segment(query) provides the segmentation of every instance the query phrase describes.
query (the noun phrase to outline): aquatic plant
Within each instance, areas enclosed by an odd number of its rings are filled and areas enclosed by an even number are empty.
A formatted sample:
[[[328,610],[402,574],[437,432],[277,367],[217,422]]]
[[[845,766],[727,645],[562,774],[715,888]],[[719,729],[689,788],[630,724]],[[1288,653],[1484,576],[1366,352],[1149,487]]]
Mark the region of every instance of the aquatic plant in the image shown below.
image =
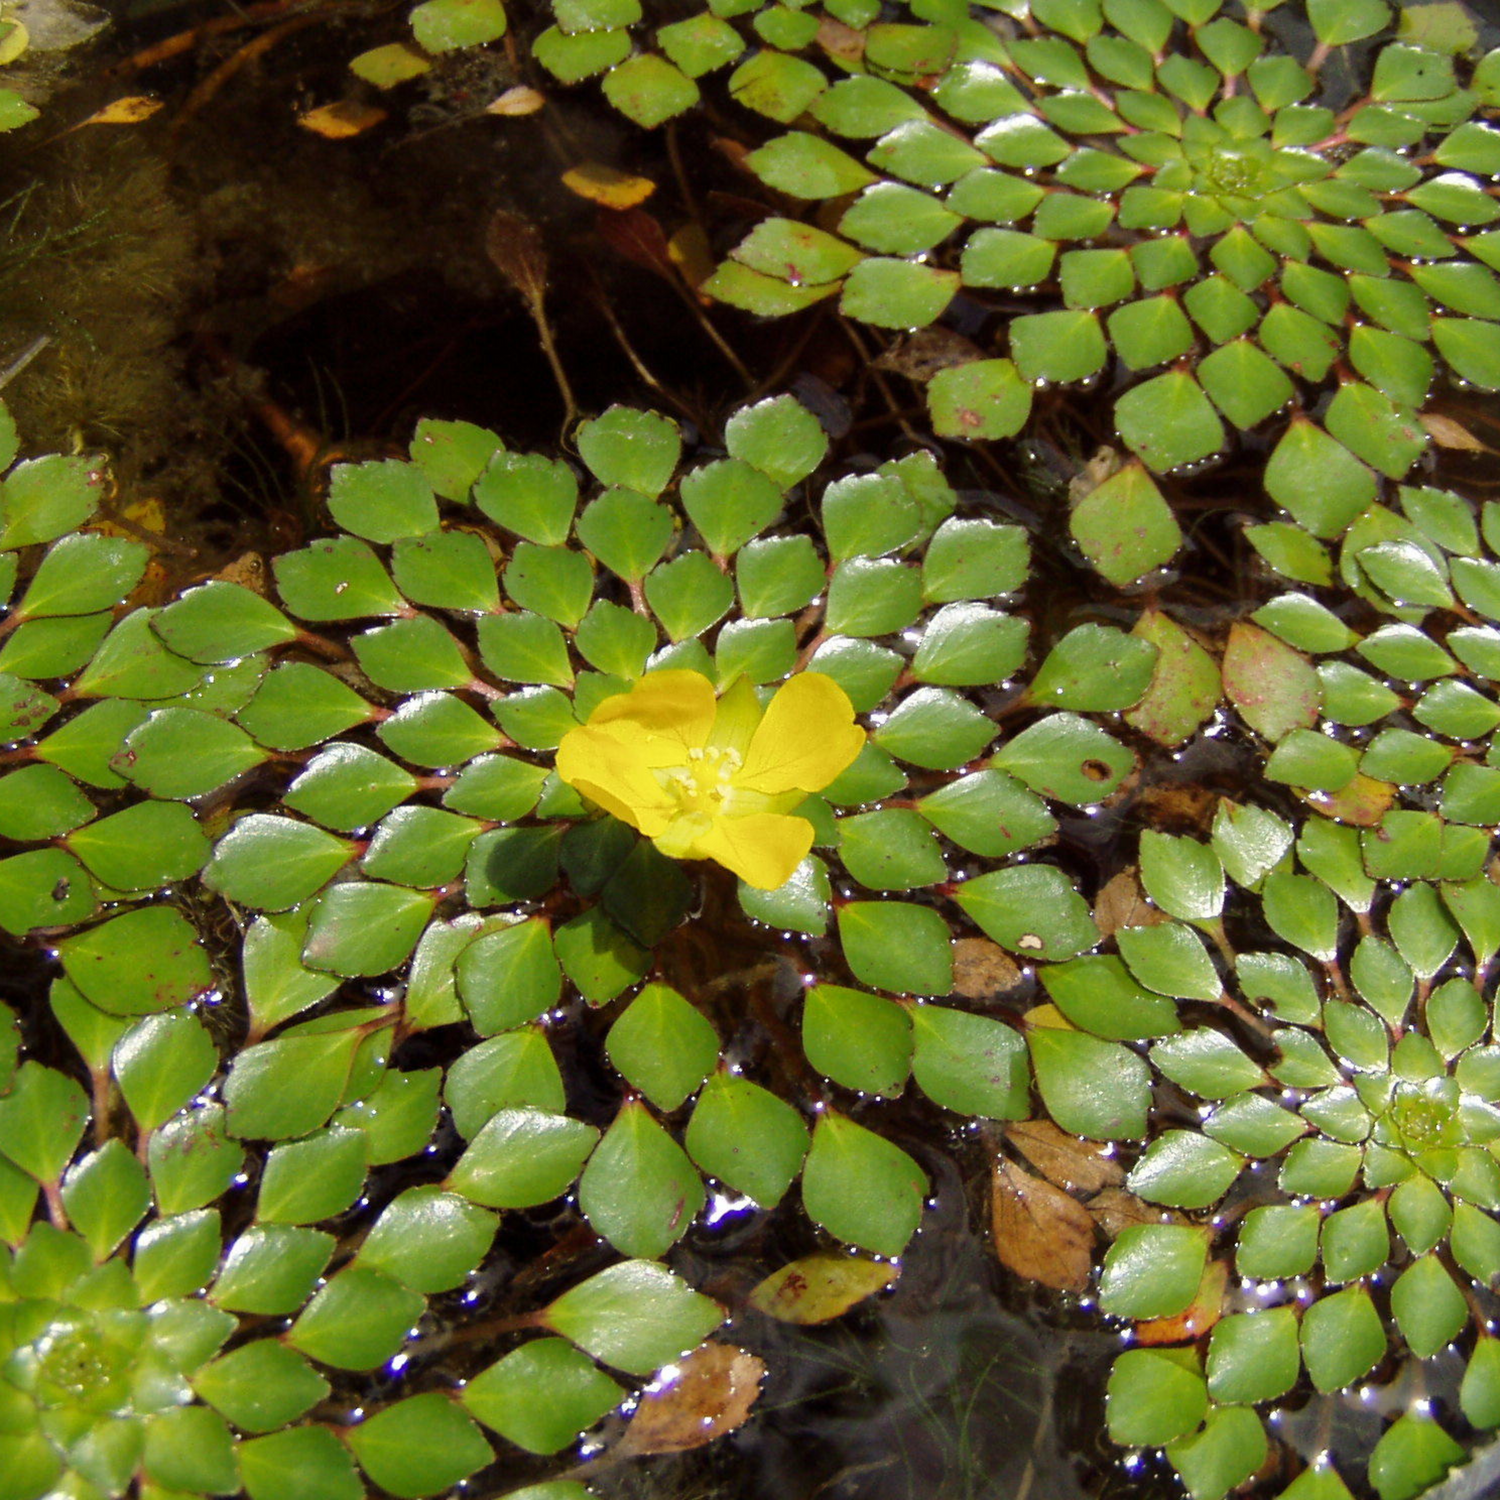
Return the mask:
[[[371,1169],[421,1152],[438,1121],[441,1070],[387,1070],[390,1023],[349,1014],[281,1033],[280,1050],[313,1066],[333,1051],[343,1056],[346,1101],[333,1122],[251,1157],[239,1137],[264,1131],[275,1137],[297,1106],[290,1083],[226,1107],[201,1096],[221,1065],[205,1016],[179,1006],[139,1018],[120,1005],[93,1005],[65,978],[54,982],[50,1006],[94,1078],[93,1149],[84,1143],[92,1106],[72,1074],[16,1058],[17,1032],[7,1011],[1,1098],[0,1229],[4,1316],[0,1340],[0,1494],[11,1500],[63,1493],[84,1500],[132,1493],[282,1497],[293,1474],[300,1494],[354,1499],[369,1481],[396,1495],[432,1494],[493,1463],[496,1453],[480,1426],[531,1453],[551,1453],[620,1402],[624,1391],[594,1360],[644,1376],[718,1326],[723,1311],[658,1265],[626,1261],[595,1274],[536,1311],[525,1325],[548,1332],[474,1372],[460,1391],[433,1389],[395,1399],[350,1398],[363,1373],[419,1358],[428,1297],[460,1288],[491,1247],[499,1216],[482,1204],[480,1141],[462,1159],[452,1182],[404,1188],[353,1234],[350,1212],[368,1190]],[[515,1488],[526,1500],[582,1500],[580,1484]],[[32,1222],[39,1188],[48,1217]]]
[[[407,21],[415,47],[404,41],[386,42],[351,57],[349,67],[355,76],[381,90],[389,90],[432,71],[435,61],[454,51],[480,47],[505,37],[510,23],[501,0],[423,0],[409,11]],[[342,105],[325,106],[331,117],[328,128],[333,135],[356,133],[384,115],[382,111],[362,120],[356,115],[352,130],[346,118],[342,127],[338,122]]]
[[[1165,1448],[1198,1500],[1225,1494],[1269,1451],[1258,1408],[1306,1381],[1323,1393],[1360,1381],[1392,1348],[1425,1360],[1456,1336],[1470,1359],[1462,1411],[1475,1430],[1497,1423],[1495,1355],[1468,1302],[1497,1277],[1492,967],[1500,926],[1487,860],[1497,806],[1497,508],[1415,485],[1376,505],[1377,484],[1284,451],[1312,421],[1297,416],[1271,462],[1285,516],[1246,529],[1254,549],[1292,587],[1220,636],[1190,630],[1156,603],[1038,640],[1014,606],[1031,581],[1028,536],[952,486],[925,450],[833,477],[823,428],[787,396],[733,413],[717,446],[684,458],[682,433],[662,415],[616,407],[577,429],[578,467],[461,422],[420,423],[409,457],[335,467],[326,501],[331,534],[273,560],[274,596],[216,577],[159,606],[140,602],[148,551],[95,516],[109,480],[96,459],[17,459],[14,429],[0,421],[0,769],[0,927],[57,953],[51,1012],[83,1065],[8,1052],[0,1086],[24,1158],[0,1147],[0,1229],[16,1299],[55,1303],[6,1323],[27,1470],[43,1493],[66,1464],[108,1494],[92,1430],[106,1420],[155,1485],[206,1494],[228,1469],[169,1479],[178,1422],[255,1491],[258,1458],[326,1463],[331,1497],[368,1477],[395,1493],[428,1494],[493,1462],[492,1433],[530,1452],[557,1452],[622,1399],[615,1372],[641,1378],[710,1332],[723,1314],[666,1267],[679,1241],[725,1211],[789,1199],[837,1243],[898,1257],[921,1223],[927,1174],[885,1131],[885,1102],[903,1095],[941,1120],[1049,1121],[1080,1139],[1141,1143],[1128,1186],[1145,1220],[1115,1235],[1100,1283],[1104,1310],[1144,1326],[1116,1375],[1108,1420],[1121,1444]],[[1138,904],[1122,924],[1052,851],[1061,820],[1131,795],[1145,755],[1190,744],[1210,724],[1266,773],[1219,809],[1210,838],[1142,836]],[[545,1304],[505,1305],[493,1335],[509,1351],[442,1393],[427,1380],[437,1342],[409,1333],[433,1298],[473,1286],[504,1214],[571,1199],[610,1263]],[[1127,498],[1156,491],[1138,460],[1074,508],[1074,539],[1105,574],[1129,582],[1151,566]],[[1394,1424],[1370,1475],[1383,1500],[1414,1494],[1461,1450],[1418,1413]],[[226,1340],[119,1351],[151,1309],[155,1256],[183,1313]],[[800,695],[845,739],[838,760],[754,785],[763,756],[801,757]],[[284,1308],[237,1304],[240,1260],[285,1277],[315,1265]],[[99,1397],[44,1371],[63,1330],[98,1349]],[[256,1428],[257,1361],[279,1361],[308,1402]],[[1223,1290],[1228,1265],[1266,1288],[1254,1324]],[[747,811],[781,821],[746,852],[726,830]],[[1326,1464],[1293,1483],[1294,1500],[1344,1493]],[[592,1098],[569,1097],[557,1053],[591,1068]],[[177,1193],[178,1135],[211,1179]],[[221,901],[244,933],[226,952],[205,917]],[[420,1391],[389,1404],[372,1371],[399,1372]],[[847,1303],[893,1274],[863,1256]],[[785,1267],[761,1291],[773,1304],[802,1274]],[[272,1354],[258,1317],[294,1320]],[[170,1363],[170,1409],[142,1385]],[[1273,1283],[1310,1273],[1305,1308]]]
[[[679,473],[680,436],[663,417],[617,408],[579,429],[579,450],[598,487],[584,505],[567,464],[503,450],[496,436],[461,424],[423,423],[409,463],[384,461],[335,469],[329,511],[345,531],[275,559],[280,606],[222,579],[115,622],[94,600],[46,604],[51,578],[86,579],[85,554],[120,545],[94,536],[59,539],[18,604],[0,666],[14,700],[5,732],[28,765],[0,783],[27,815],[3,831],[57,843],[0,863],[0,923],[17,934],[88,921],[109,900],[196,874],[248,918],[246,991],[255,1043],[337,986],[411,968],[400,1006],[402,1033],[465,1020],[485,1038],[529,1028],[572,993],[598,1007],[672,961],[654,954],[710,889],[622,821],[593,812],[551,767],[557,745],[630,701],[632,683],[716,682],[749,711],[749,687],[804,669],[871,726],[856,759],[817,795],[775,798],[814,848],[775,889],[738,882],[743,915],[766,925],[767,975],[787,1005],[814,972],[801,1023],[808,1062],[837,1085],[877,1096],[901,1092],[910,1074],[938,1104],[999,1119],[1027,1113],[1027,1045],[1011,1025],[920,998],[953,992],[953,929],[972,923],[1011,951],[1046,959],[1083,950],[1097,937],[1067,876],[1046,862],[993,868],[1052,836],[1050,802],[1086,806],[1110,794],[1136,763],[1132,751],[1085,716],[1135,705],[1151,688],[1161,640],[1183,649],[1181,630],[1154,613],[1135,634],[1089,623],[1064,634],[1006,709],[1033,721],[990,756],[996,722],[967,692],[1004,683],[1026,666],[1028,627],[989,602],[1025,584],[1028,548],[1020,528],[953,514],[957,500],[926,453],[828,483],[818,501],[828,560],[809,536],[772,529],[827,442],[805,409],[783,397],[738,412],[727,426],[728,455]],[[799,1084],[793,1103],[721,1067],[715,1028],[674,987],[651,984],[610,1031],[610,1054],[625,1079],[666,1113],[702,1088],[680,1144],[644,1104],[627,1100],[598,1154],[570,1152],[545,1198],[566,1191],[581,1167],[581,1206],[594,1227],[626,1254],[663,1254],[687,1229],[704,1198],[701,1171],[768,1207],[801,1175],[807,1211],[838,1238],[887,1255],[900,1252],[920,1220],[923,1176],[907,1155]],[[60,940],[65,971],[82,969],[74,948],[114,951],[137,923],[183,924],[177,913],[156,906]],[[45,610],[78,607],[59,634],[89,637],[71,656],[26,657],[49,630]],[[60,701],[20,675],[73,671],[69,700],[101,700],[53,728]],[[71,778],[148,795],[103,819]],[[523,1156],[552,1129],[582,1141],[555,1113],[532,1121],[507,1148]],[[1111,1095],[1110,1054],[1088,1054],[1069,1065]],[[329,1055],[322,1118],[297,1116],[292,1136],[326,1123],[342,1061]],[[258,1051],[231,1065],[227,1099],[260,1070]],[[804,950],[773,931],[819,938],[834,929],[839,947]],[[191,803],[219,805],[212,848]],[[600,771],[569,775],[610,806]],[[285,764],[278,805],[254,788]],[[772,745],[792,728],[771,700]],[[671,1037],[666,1075],[648,1037]],[[347,650],[322,631],[351,629]],[[41,790],[59,803],[38,821]],[[225,820],[238,787],[250,798]]]
[[[1494,1045],[1495,956],[1500,947],[1500,887],[1495,880],[1492,833],[1500,817],[1496,538],[1500,508],[1432,488],[1401,487],[1397,507],[1340,508],[1335,492],[1249,534],[1267,561],[1297,584],[1230,629],[1221,664],[1224,693],[1245,726],[1272,746],[1263,774],[1313,810],[1299,827],[1266,807],[1220,802],[1209,841],[1143,833],[1139,875],[1162,920],[1115,933],[1119,959],[1090,957],[1048,972],[1043,981],[1066,1018],[1098,1027],[1097,1011],[1082,1012],[1083,966],[1115,965],[1113,1025],[1149,1044],[1150,1063],[1178,1103],[1132,1169],[1126,1185],[1146,1201],[1216,1217],[1126,1229],[1105,1257],[1100,1306],[1158,1330],[1117,1362],[1110,1395],[1110,1432],[1123,1444],[1162,1444],[1194,1496],[1219,1495],[1259,1468],[1268,1450],[1254,1406],[1277,1401],[1305,1381],[1324,1394],[1361,1382],[1392,1355],[1425,1362],[1460,1342],[1468,1359],[1451,1416],[1481,1430],[1500,1424],[1500,1355],[1489,1328],[1489,1296],[1500,1283],[1500,1053]],[[1369,1457],[1369,1480],[1383,1500],[1414,1496],[1439,1479],[1464,1451],[1434,1412],[1417,1406],[1390,1425]],[[1346,1495],[1337,1451],[1284,1492],[1297,1497]],[[1176,997],[1186,1011],[1161,1010],[1161,996]],[[1205,1352],[1187,1346],[1212,1328]]]
[[[1369,909],[1375,886],[1354,830],[1316,820],[1299,835],[1270,813],[1221,804],[1211,842],[1145,835],[1141,870],[1146,891],[1177,920],[1119,930],[1117,988],[1135,996],[1115,1024],[1150,1042],[1150,1063],[1177,1100],[1125,1181],[1133,1193],[1173,1210],[1221,1210],[1211,1221],[1144,1224],[1124,1230],[1105,1255],[1100,1307],[1144,1324],[1142,1344],[1119,1358],[1110,1384],[1110,1434],[1126,1445],[1162,1445],[1195,1496],[1221,1495],[1261,1467],[1268,1447],[1255,1407],[1278,1401],[1305,1380],[1323,1394],[1363,1382],[1391,1353],[1426,1361],[1462,1338],[1469,1358],[1459,1397],[1463,1418],[1480,1430],[1500,1423],[1500,1365],[1475,1294],[1500,1282],[1500,1239],[1496,1230],[1500,1085],[1494,1076],[1492,959],[1500,932],[1500,889],[1484,876],[1415,885]],[[1462,1447],[1420,1408],[1397,1419],[1370,1456],[1370,1480],[1385,1500],[1420,1493],[1462,1456]],[[1237,920],[1259,943],[1211,958],[1197,931],[1241,907]],[[1345,1496],[1337,1451],[1284,1493]],[[1150,1014],[1164,993],[1184,1001],[1184,1014]],[[1358,935],[1341,932],[1341,901],[1359,914]],[[1048,989],[1071,988],[1084,976],[1054,973]]]
[[[1326,479],[1373,496],[1379,475],[1402,478],[1428,443],[1417,415],[1440,376],[1491,390],[1500,385],[1500,290],[1493,177],[1500,171],[1500,136],[1481,119],[1497,104],[1500,53],[1469,64],[1404,39],[1373,46],[1393,20],[1382,0],[1307,5],[1310,43],[1275,5],[1231,10],[1217,0],[1024,0],[977,12],[962,2],[917,4],[895,19],[862,0],[832,6],[826,18],[796,6],[725,3],[644,31],[638,0],[555,0],[556,25],[535,40],[536,60],[567,83],[598,73],[613,106],[646,127],[692,110],[707,76],[727,71],[727,97],[784,130],[742,157],[776,204],[702,287],[707,294],[765,316],[782,316],[836,296],[843,316],[892,331],[927,328],[961,303],[963,331],[989,330],[1004,352],[951,355],[926,372],[933,430],[954,438],[1008,438],[1026,426],[1038,387],[1110,381],[1117,435],[1153,471],[1191,467],[1287,412],[1265,481],[1272,497]]]
[[[148,550],[94,517],[109,480],[96,459],[48,457],[12,462],[0,488],[0,580],[12,601],[0,629],[0,838],[0,928],[56,951],[52,1009],[92,1081],[95,1150],[77,1151],[88,1111],[72,1075],[30,1059],[0,1085],[20,1143],[5,1165],[6,1239],[16,1256],[80,1258],[78,1249],[29,1251],[38,1184],[55,1236],[138,1278],[145,1248],[182,1233],[202,1277],[172,1295],[248,1317],[294,1318],[289,1343],[331,1387],[390,1361],[425,1369],[408,1337],[429,1295],[459,1288],[488,1252],[498,1211],[526,1212],[570,1194],[595,1232],[624,1258],[546,1305],[512,1312],[506,1330],[549,1328],[580,1346],[520,1344],[496,1368],[526,1371],[526,1400],[476,1404],[510,1376],[474,1377],[457,1400],[422,1390],[409,1420],[452,1425],[454,1443],[411,1443],[403,1416],[313,1421],[310,1439],[342,1475],[355,1463],[394,1492],[424,1493],[454,1476],[383,1471],[371,1429],[476,1471],[492,1452],[469,1418],[534,1451],[561,1448],[621,1397],[588,1357],[637,1376],[701,1338],[722,1315],[661,1265],[716,1189],[771,1208],[799,1181],[804,1211],[836,1239],[888,1257],[901,1253],[921,1220],[926,1175],[880,1128],[880,1102],[908,1085],[962,1118],[1029,1115],[1031,1050],[1044,1100],[1092,1089],[1120,1128],[1144,1130],[1145,1079],[1123,1048],[1054,1031],[1038,1040],[954,995],[956,931],[978,929],[1025,957],[1068,957],[1098,940],[1069,876],[1049,863],[1010,861],[1050,840],[1056,807],[1089,806],[1121,785],[1136,756],[1091,718],[1143,699],[1174,626],[1157,614],[1136,635],[1091,623],[1065,633],[1003,710],[1025,725],[991,756],[1002,685],[1026,667],[1028,627],[994,604],[1024,587],[1030,564],[1021,528],[965,514],[928,453],[807,489],[827,439],[800,404],[780,397],[732,416],[724,455],[682,469],[680,434],[660,415],[616,408],[578,430],[588,487],[567,463],[508,451],[494,434],[460,423],[422,423],[411,459],[335,468],[327,507],[338,532],[274,560],[277,603],[225,578],[191,587],[163,607],[136,603]],[[799,694],[841,705],[844,771],[795,772],[773,815],[799,827],[796,872],[773,890],[672,858],[626,823],[593,809],[553,769],[557,746],[669,682],[690,682],[746,730],[744,776],[799,742]],[[603,1116],[571,1108],[553,1049],[558,1024],[595,1042],[617,1080]],[[284,1307],[240,1306],[229,1293],[245,1256],[268,1274],[303,1276]],[[692,912],[706,901],[744,972],[697,966]],[[407,1041],[460,1025],[465,1039],[447,1072],[402,1063]],[[212,1451],[272,1452],[225,1406]],[[750,1068],[740,1061],[746,1000],[779,1049]],[[34,1473],[74,1461],[38,1407]],[[184,1198],[160,1177],[184,1158],[216,1173]],[[225,953],[202,916],[224,900],[244,935]],[[379,1167],[422,1167],[367,1225],[361,1208],[387,1196]],[[816,496],[823,545],[781,521]],[[545,1418],[553,1394],[582,1385],[591,1397]],[[109,1208],[95,1246],[85,1182]],[[607,772],[574,777],[608,806]],[[870,1265],[856,1296],[886,1284],[889,1268]],[[156,1409],[120,1412],[148,1433]],[[601,1027],[589,1014],[629,994]]]

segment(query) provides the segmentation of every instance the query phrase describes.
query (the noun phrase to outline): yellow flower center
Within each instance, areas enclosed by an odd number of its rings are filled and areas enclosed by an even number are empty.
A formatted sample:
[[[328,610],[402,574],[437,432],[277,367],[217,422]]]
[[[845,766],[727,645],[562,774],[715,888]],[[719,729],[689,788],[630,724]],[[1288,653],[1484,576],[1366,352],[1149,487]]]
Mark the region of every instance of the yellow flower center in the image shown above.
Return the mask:
[[[722,815],[728,808],[734,792],[733,780],[744,764],[742,755],[734,747],[693,747],[687,751],[688,763],[684,766],[667,768],[656,772],[661,785],[676,798],[680,814]]]

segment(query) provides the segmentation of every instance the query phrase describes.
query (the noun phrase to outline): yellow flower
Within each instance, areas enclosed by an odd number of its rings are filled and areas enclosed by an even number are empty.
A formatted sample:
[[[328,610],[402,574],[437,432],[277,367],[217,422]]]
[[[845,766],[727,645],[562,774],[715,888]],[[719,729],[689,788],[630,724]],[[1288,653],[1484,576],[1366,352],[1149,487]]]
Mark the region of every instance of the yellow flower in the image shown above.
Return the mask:
[[[846,693],[830,678],[810,671],[793,676],[778,689],[763,712],[751,685],[740,678],[718,699],[708,678],[692,670],[666,670],[645,675],[628,692],[601,701],[586,724],[564,735],[555,759],[559,777],[599,806],[652,839],[658,849],[674,859],[713,859],[753,886],[771,890],[786,882],[812,846],[813,827],[805,818],[787,815],[809,794],[823,789],[852,763],[866,740]]]

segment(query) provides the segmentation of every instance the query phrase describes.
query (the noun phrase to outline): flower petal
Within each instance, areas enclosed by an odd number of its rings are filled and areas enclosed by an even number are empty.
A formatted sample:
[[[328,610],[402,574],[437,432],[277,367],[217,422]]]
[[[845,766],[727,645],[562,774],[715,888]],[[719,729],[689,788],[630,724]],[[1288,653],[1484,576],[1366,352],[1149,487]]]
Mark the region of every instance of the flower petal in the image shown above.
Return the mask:
[[[745,677],[739,676],[718,700],[717,709],[708,744],[717,748],[734,749],[742,758],[747,754],[756,729],[762,720],[763,711],[753,686]]]
[[[557,749],[556,767],[559,778],[619,819],[651,837],[664,831],[676,809],[676,800],[661,786],[651,769],[650,759],[630,736],[621,736],[612,725],[597,727],[591,724],[567,731]]]
[[[823,789],[851,764],[865,743],[865,733],[854,721],[854,711],[848,696],[829,676],[806,671],[789,679],[778,689],[750,743],[743,768],[735,778],[735,784],[749,790],[774,793],[796,789],[809,793]]]
[[[760,812],[742,817],[714,818],[711,828],[695,840],[685,856],[715,860],[750,885],[768,891],[785,883],[810,851],[814,834],[813,825],[804,818]]]
[[[694,847],[698,840],[710,830],[714,820],[710,815],[703,813],[682,813],[671,820],[667,828],[653,836],[654,843],[660,852],[674,859],[683,859],[705,857],[695,852]]]
[[[650,673],[639,679],[627,693],[607,697],[594,709],[587,723],[591,727],[617,723],[633,724],[649,734],[669,740],[683,749],[703,747],[713,726],[716,708],[714,687],[704,675],[684,668]],[[682,763],[683,756],[674,762],[656,762],[660,764]]]

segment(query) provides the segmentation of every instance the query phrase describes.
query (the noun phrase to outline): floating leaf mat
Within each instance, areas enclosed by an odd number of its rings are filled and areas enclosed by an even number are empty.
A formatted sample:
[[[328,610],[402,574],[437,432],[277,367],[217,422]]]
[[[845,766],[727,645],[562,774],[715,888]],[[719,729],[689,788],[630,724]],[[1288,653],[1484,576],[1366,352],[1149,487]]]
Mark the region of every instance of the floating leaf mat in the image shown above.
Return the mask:
[[[937,445],[845,462],[812,412],[788,395],[754,401],[698,443],[660,413],[616,405],[569,434],[577,459],[519,451],[468,422],[420,422],[408,456],[333,468],[323,535],[274,559],[266,592],[210,577],[158,603],[142,587],[150,551],[109,524],[101,459],[21,453],[7,416],[0,434],[0,930],[50,963],[46,1000],[0,1026],[0,1500],[248,1494],[251,1500],[437,1495],[466,1480],[526,1500],[582,1500],[567,1451],[596,1429],[612,1460],[706,1441],[752,1411],[760,1366],[721,1329],[739,1311],[689,1283],[690,1251],[723,1214],[784,1214],[817,1252],[770,1271],[747,1305],[795,1324],[823,1321],[895,1283],[934,1188],[907,1121],[991,1170],[995,1251],[1015,1271],[1091,1297],[1123,1333],[1103,1412],[1113,1442],[1171,1467],[1194,1500],[1249,1486],[1291,1500],[1417,1497],[1500,1423],[1500,1054],[1493,1015],[1500,936],[1500,507],[1427,481],[1433,391],[1500,387],[1494,58],[1441,49],[1374,0],[1240,11],[1204,0],[1041,0],[992,8],[723,5],[648,27],[635,0],[558,0],[533,60],[568,83],[601,73],[609,103],[646,129],[690,112],[715,72],[761,138],[745,161],[768,199],[706,286],[711,296],[770,317],[822,304],[893,334],[963,315],[992,345],[929,381],[933,432],[977,441],[1029,431],[1049,387],[1107,383],[1121,449],[1069,497],[1066,555],[1122,591],[1054,612],[1058,539],[950,479]],[[702,685],[747,734],[783,684],[815,674],[857,725],[857,755],[773,810],[804,828],[806,858],[770,889],[740,879],[693,841],[632,826],[661,794],[699,808],[692,767],[744,744],[690,736],[613,810],[559,776],[559,746],[667,672]],[[1171,567],[1198,556],[1175,507],[1183,474],[1238,439],[1264,462],[1245,526],[1246,600],[1209,613],[1179,602]],[[499,5],[429,0],[412,18],[428,53],[495,41],[507,24]],[[1368,1391],[1382,1422],[1357,1456],[1284,1416]],[[1218,751],[1239,773],[1176,805],[1160,784]],[[564,1249],[517,1274],[495,1249],[511,1231]],[[706,1421],[673,1406],[673,1381],[712,1393]]]

